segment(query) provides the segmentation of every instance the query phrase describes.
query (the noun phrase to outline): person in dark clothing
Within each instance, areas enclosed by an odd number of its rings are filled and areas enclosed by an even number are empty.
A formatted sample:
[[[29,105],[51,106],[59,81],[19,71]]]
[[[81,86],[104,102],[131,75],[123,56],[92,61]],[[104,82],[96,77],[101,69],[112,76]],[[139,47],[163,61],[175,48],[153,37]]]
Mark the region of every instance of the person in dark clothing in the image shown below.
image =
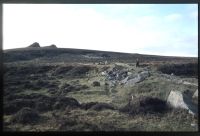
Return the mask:
[[[136,67],[139,67],[139,61],[137,57],[136,62]]]

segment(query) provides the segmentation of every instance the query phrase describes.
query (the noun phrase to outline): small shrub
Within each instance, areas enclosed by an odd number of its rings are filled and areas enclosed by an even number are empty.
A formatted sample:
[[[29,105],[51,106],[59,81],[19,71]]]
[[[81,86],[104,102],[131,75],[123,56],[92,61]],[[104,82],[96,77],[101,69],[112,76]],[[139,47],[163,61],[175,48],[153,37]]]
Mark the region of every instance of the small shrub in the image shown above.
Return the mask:
[[[80,77],[84,76],[87,72],[89,72],[90,69],[91,71],[91,67],[87,66],[79,66],[75,67],[68,72],[67,75],[67,76],[74,77]]]
[[[95,81],[91,84],[95,87],[96,86],[100,86],[100,82],[96,81]]]
[[[94,105],[89,109],[100,111],[100,110],[109,109],[114,110],[115,109],[112,105],[105,103],[98,103]]]
[[[90,102],[88,103],[83,103],[81,104],[81,108],[85,109],[86,110],[90,109],[91,107],[99,103],[97,102]]]
[[[57,101],[53,106],[54,109],[64,109],[69,106],[69,107],[74,108],[80,107],[80,105],[78,101],[76,99],[68,97],[59,97],[57,100]]]
[[[66,93],[73,91],[78,91],[83,89],[87,89],[89,87],[87,85],[83,85],[77,84],[73,85],[66,83],[65,84],[61,86],[60,90]]]
[[[54,75],[62,74],[66,74],[67,72],[73,68],[73,66],[64,66],[62,67],[58,67],[53,74]]]
[[[5,103],[4,108],[4,114],[10,115],[11,114],[15,113],[21,109],[21,108],[26,107],[34,108],[35,106],[35,102],[31,100],[25,99],[18,99]]]
[[[31,123],[38,121],[38,120],[40,117],[38,113],[36,113],[38,112],[30,108],[24,107],[26,108],[23,108],[12,117],[11,122],[16,123],[20,123],[24,124]]]
[[[43,112],[50,111],[52,110],[52,105],[50,103],[39,102],[36,104],[36,108],[39,112]]]
[[[173,73],[178,76],[193,76],[198,77],[198,63],[189,63],[185,64],[166,64],[158,67],[158,71],[161,71],[162,73],[169,74]]]
[[[169,109],[166,103],[166,101],[161,100],[161,99],[149,97],[140,97],[142,98],[137,98],[137,99],[130,102],[126,105],[123,107],[119,109],[119,111],[124,112],[128,112],[128,113],[133,115],[136,114],[143,113],[141,114],[152,113],[163,113],[167,111]]]

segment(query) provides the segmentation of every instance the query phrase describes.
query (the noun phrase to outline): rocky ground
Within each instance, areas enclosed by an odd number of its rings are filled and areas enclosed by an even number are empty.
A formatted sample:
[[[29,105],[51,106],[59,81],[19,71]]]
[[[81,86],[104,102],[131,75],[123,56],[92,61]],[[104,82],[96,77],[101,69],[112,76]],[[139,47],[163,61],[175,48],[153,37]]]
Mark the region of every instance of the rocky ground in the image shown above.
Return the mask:
[[[106,61],[105,63],[83,62],[58,62],[56,63],[28,61],[22,61],[16,62],[8,62],[4,63],[4,117],[4,131],[197,131],[198,109],[197,111],[198,99],[198,82],[197,67],[193,62],[185,63],[176,63],[170,64],[162,62],[158,64],[153,62],[149,63],[141,63],[139,67],[135,67],[135,63],[112,62]],[[181,70],[178,69],[182,66]]]

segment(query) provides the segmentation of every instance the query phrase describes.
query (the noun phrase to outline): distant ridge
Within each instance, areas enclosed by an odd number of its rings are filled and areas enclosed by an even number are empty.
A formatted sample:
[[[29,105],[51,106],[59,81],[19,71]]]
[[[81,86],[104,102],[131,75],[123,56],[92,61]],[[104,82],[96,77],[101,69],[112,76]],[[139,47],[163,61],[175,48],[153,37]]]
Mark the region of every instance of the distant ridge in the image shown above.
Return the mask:
[[[41,48],[40,44],[37,42],[36,42],[32,43],[32,44],[27,47],[29,48]],[[41,47],[44,48],[56,48],[58,47],[54,44],[50,44],[52,45]]]
[[[178,61],[189,62],[196,62],[198,58],[194,57],[185,57],[167,56],[151,55],[145,54],[131,53],[127,53],[108,51],[93,50],[85,49],[64,48],[59,48],[54,44],[52,44],[48,46],[40,47],[40,45],[38,42],[34,42],[34,43],[25,48],[20,48],[4,50],[4,62],[9,62],[24,61],[39,60],[42,62],[92,62],[92,63],[109,61],[110,62],[134,63],[137,58],[141,61],[139,62],[161,61],[165,61],[174,62],[174,60]]]

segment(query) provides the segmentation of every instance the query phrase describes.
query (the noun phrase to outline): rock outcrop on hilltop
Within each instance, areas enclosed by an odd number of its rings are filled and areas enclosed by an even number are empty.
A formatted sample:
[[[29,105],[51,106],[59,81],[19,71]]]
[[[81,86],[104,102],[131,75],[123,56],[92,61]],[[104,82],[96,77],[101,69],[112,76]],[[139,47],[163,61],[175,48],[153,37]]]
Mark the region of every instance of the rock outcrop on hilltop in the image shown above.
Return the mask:
[[[28,46],[28,47],[32,47],[36,48],[40,47],[40,44],[38,42],[34,42],[34,43]]]
[[[54,44],[47,46],[43,47],[45,48],[56,48],[58,47]]]

